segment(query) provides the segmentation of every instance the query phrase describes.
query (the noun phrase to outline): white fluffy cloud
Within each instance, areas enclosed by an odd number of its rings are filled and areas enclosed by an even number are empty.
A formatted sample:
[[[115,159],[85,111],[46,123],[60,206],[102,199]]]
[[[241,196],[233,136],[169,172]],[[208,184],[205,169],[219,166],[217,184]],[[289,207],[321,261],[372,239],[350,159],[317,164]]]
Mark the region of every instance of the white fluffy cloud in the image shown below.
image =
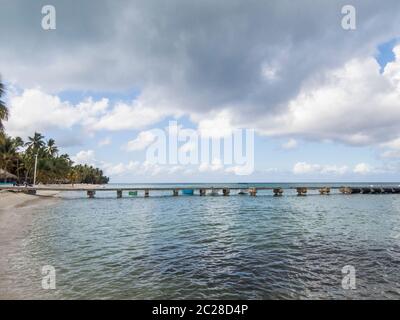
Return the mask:
[[[96,162],[94,150],[80,150],[76,155],[71,157],[71,160],[76,164],[87,164],[92,165]]]
[[[263,122],[257,124],[259,131],[268,135],[295,135],[316,140],[334,140],[353,145],[371,145],[387,141],[400,135],[400,128],[398,124],[400,120],[400,46],[395,48],[396,60],[385,67],[383,74],[380,73],[380,67],[374,58],[356,59],[351,60],[342,67],[326,72],[321,83],[317,78],[306,83],[296,98],[292,99],[288,104],[288,111],[273,117],[262,118]]]
[[[398,138],[393,140],[392,140],[382,144],[381,145],[382,148],[386,149],[381,155],[382,158],[390,158],[388,159],[395,158],[400,158],[400,138]]]
[[[62,102],[57,96],[48,95],[37,89],[32,89],[30,90],[25,90],[21,95],[11,97],[9,104],[9,108],[10,112],[9,121],[5,123],[6,129],[10,134],[15,136],[18,135],[25,136],[35,131],[42,131],[54,128],[67,128],[76,123],[79,117],[74,111],[72,105],[66,102]]]
[[[61,100],[57,95],[53,95],[46,93],[39,88],[23,90],[20,94],[14,91],[9,100],[8,105],[10,113],[9,119],[5,124],[7,132],[14,136],[20,136],[25,137],[33,133],[34,131],[45,132],[52,129],[68,129],[76,125],[89,132],[94,132],[99,130],[114,131],[126,129],[139,129],[155,123],[162,119],[167,115],[174,114],[166,109],[159,110],[147,105],[143,101],[147,97],[140,96],[129,104],[121,103],[111,106],[108,99],[104,98],[96,101],[89,97],[74,105],[70,102]],[[109,144],[108,140],[104,140],[102,145]]]
[[[371,166],[365,163],[358,163],[354,168],[353,172],[359,174],[368,174],[372,172],[373,172],[373,170]]]
[[[286,142],[287,143],[282,144],[282,148],[287,150],[296,148],[298,144],[296,140],[292,138],[290,139]]]
[[[374,167],[369,164],[365,163],[357,163],[351,171],[348,165],[330,165],[312,164],[305,162],[297,162],[293,167],[292,172],[297,175],[316,174],[321,174],[342,175],[347,174],[352,172],[353,173],[361,175],[365,175],[379,173],[383,173],[396,172],[399,168],[396,166],[382,166],[382,168],[378,168]]]
[[[326,165],[314,164],[310,164],[306,162],[297,162],[293,167],[293,173],[297,175],[304,174],[310,174],[314,173],[323,174],[330,174],[341,175],[345,174],[348,170],[348,167],[344,165],[340,166],[334,165]]]
[[[148,131],[143,131],[139,133],[137,137],[133,140],[129,141],[125,147],[126,151],[136,151],[143,150],[148,147],[151,143],[153,143],[157,136],[150,130]]]
[[[31,134],[35,131],[43,132],[53,129],[66,129],[78,124],[85,127],[89,127],[96,122],[96,118],[105,113],[108,107],[108,100],[104,98],[98,101],[88,98],[76,105],[74,105],[67,101],[63,101],[56,95],[51,95],[46,93],[39,89],[27,89],[20,94],[14,93],[9,100],[9,120],[5,123],[6,129],[11,135],[25,137]]]
[[[200,117],[198,116],[193,118],[194,121],[198,123],[198,128],[199,134],[203,137],[212,137],[219,138],[231,135],[234,129],[232,125],[232,117],[230,111],[224,110],[216,113],[214,112],[207,114]]]

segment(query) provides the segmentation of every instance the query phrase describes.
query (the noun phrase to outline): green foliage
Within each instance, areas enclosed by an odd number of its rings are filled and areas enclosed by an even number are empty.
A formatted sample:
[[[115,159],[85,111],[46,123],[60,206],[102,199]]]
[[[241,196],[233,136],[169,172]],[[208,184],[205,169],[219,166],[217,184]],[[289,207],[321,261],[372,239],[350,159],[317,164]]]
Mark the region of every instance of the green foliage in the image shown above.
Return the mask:
[[[8,110],[5,104],[2,99],[2,95],[3,97],[5,93],[3,82],[2,84],[1,79],[0,77],[0,132],[4,132],[4,128],[3,121],[6,121],[8,118]]]
[[[73,162],[67,154],[58,155],[58,148],[53,138],[46,142],[44,136],[39,133],[35,132],[33,136],[28,138],[28,142],[24,143],[20,137],[13,138],[3,134],[0,140],[0,168],[1,168],[17,176],[21,182],[33,182],[33,174],[36,154],[38,155],[37,174],[37,183],[42,183],[46,184],[53,183],[77,183],[104,184],[108,183],[109,178],[103,175],[103,171],[88,165],[73,165]]]

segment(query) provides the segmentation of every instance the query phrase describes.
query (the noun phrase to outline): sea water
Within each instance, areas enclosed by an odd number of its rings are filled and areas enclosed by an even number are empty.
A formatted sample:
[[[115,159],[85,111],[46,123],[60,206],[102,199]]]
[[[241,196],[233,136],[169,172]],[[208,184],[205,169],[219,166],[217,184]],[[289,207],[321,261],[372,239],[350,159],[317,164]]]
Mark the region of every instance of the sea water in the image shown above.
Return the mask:
[[[343,195],[335,192],[327,197],[314,192],[299,198],[293,190],[285,190],[283,197],[273,197],[271,191],[259,191],[257,197],[243,196],[232,190],[230,196],[202,197],[197,195],[172,197],[170,192],[151,192],[149,198],[144,198],[140,192],[137,197],[129,197],[127,191],[121,199],[117,199],[115,192],[96,192],[96,199],[87,199],[84,192],[64,193],[61,201],[45,209],[37,208],[29,232],[25,236],[23,248],[13,258],[17,280],[13,283],[28,297],[75,299],[325,299],[359,298],[364,299],[400,299],[400,194],[365,194]],[[56,274],[56,290],[44,290],[41,285],[42,278],[41,269],[44,265],[54,266]],[[355,267],[355,288],[348,288],[341,283],[347,274],[342,271],[345,266]],[[135,185],[121,185],[135,189]]]

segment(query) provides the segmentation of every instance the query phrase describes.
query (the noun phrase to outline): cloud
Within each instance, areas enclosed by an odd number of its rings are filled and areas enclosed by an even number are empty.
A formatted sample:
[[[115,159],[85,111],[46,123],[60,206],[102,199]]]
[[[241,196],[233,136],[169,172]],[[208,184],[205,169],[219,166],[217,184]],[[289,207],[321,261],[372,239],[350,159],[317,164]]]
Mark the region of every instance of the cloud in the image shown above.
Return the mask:
[[[103,139],[98,142],[98,146],[101,147],[105,146],[110,145],[112,141],[110,137],[107,137]]]
[[[371,166],[365,163],[358,163],[354,168],[353,172],[359,174],[368,174],[372,172],[373,172],[373,170]]]
[[[20,94],[16,93],[9,98],[9,120],[5,123],[6,129],[11,135],[26,137],[35,131],[44,132],[53,129],[68,129],[77,124],[84,126],[89,126],[97,120],[95,118],[105,113],[108,107],[108,99],[102,99],[98,101],[94,101],[90,97],[75,105],[67,101],[63,101],[56,95],[50,95],[38,88],[36,89],[26,89]]]
[[[220,138],[231,135],[234,129],[232,125],[232,117],[229,111],[225,110],[216,113],[212,112],[208,114],[201,117],[195,117],[194,120],[198,122],[198,130],[200,135],[205,138],[212,137],[216,138]]]
[[[201,172],[213,172],[222,170],[224,166],[223,165],[221,159],[218,159],[216,158],[212,160],[211,163],[205,162],[201,163],[198,168],[198,171]]]
[[[287,150],[296,148],[298,144],[296,140],[291,138],[292,139],[289,139],[286,143],[282,144],[282,148]]]
[[[325,75],[325,82],[321,84],[316,80],[303,87],[298,96],[288,103],[289,108],[286,113],[267,118],[259,117],[265,122],[256,125],[262,133],[269,135],[294,135],[313,140],[333,140],[353,145],[372,145],[382,143],[400,135],[400,128],[398,124],[400,120],[400,75],[398,71],[400,67],[400,46],[395,48],[396,60],[385,67],[383,74],[380,73],[380,67],[373,58],[357,59],[351,60],[342,67],[328,71]]]
[[[8,122],[5,122],[6,129],[11,135],[26,137],[35,131],[44,132],[54,129],[65,130],[77,126],[87,132],[91,133],[101,130],[114,131],[128,129],[139,129],[157,122],[168,114],[172,113],[157,110],[142,103],[144,98],[140,96],[130,104],[122,103],[118,103],[115,105],[110,105],[109,100],[105,98],[95,101],[90,97],[85,98],[83,101],[73,104],[68,101],[63,101],[59,96],[46,93],[40,88],[26,89],[19,93],[15,91],[9,98],[8,105],[10,114]],[[105,138],[100,145],[104,145],[109,144],[109,138]],[[68,140],[73,139],[70,136]]]
[[[158,122],[168,116],[174,115],[178,116],[180,112],[172,110],[174,108],[164,104],[162,98],[158,99],[156,94],[144,92],[129,104],[122,102],[118,103],[110,110],[97,119],[90,127],[91,130],[105,130],[114,131],[130,129],[141,129]]]
[[[314,174],[312,173],[327,174],[342,175],[344,174],[348,171],[348,167],[344,165],[343,166],[331,165],[310,164],[306,162],[297,162],[293,167],[293,173],[297,175],[306,174]]]
[[[126,164],[122,163],[114,164],[103,162],[102,166],[104,169],[106,175],[113,177],[124,176],[128,174],[134,176],[155,176],[163,174],[169,175],[181,172],[184,173],[185,169],[184,167],[176,165],[172,166],[155,164],[147,161],[142,162],[136,161],[131,161]]]
[[[143,131],[138,134],[137,138],[128,142],[125,148],[128,151],[137,151],[146,149],[148,146],[154,142],[157,136],[150,130],[148,131]]]
[[[95,154],[94,150],[80,150],[76,155],[71,157],[71,160],[76,164],[83,164],[94,165],[96,161],[95,158]]]
[[[69,90],[104,92],[140,92],[140,97],[132,103],[122,102],[90,124],[93,130],[116,130],[137,128],[141,129],[169,115],[181,112],[203,121],[200,126],[206,131],[215,125],[206,123],[221,111],[230,114],[229,125],[251,127],[256,123],[259,130],[273,135],[294,133],[314,139],[320,136],[356,144],[383,139],[386,134],[375,128],[370,134],[365,131],[365,120],[371,120],[371,107],[378,99],[369,100],[369,90],[390,94],[375,76],[366,74],[372,67],[362,63],[361,81],[367,75],[369,85],[353,89],[357,97],[345,103],[349,95],[344,91],[334,93],[329,90],[335,81],[328,74],[354,60],[361,61],[374,56],[377,45],[398,35],[400,23],[400,3],[396,0],[390,0],[380,3],[369,0],[354,3],[362,17],[357,26],[357,32],[347,32],[341,28],[341,2],[317,2],[309,0],[293,3],[285,0],[278,3],[269,2],[232,0],[215,2],[207,0],[196,4],[181,0],[173,0],[163,3],[156,1],[110,2],[105,0],[81,3],[79,10],[64,1],[56,0],[52,2],[60,14],[56,32],[44,32],[39,26],[41,3],[15,0],[10,4],[4,4],[0,13],[0,38],[13,40],[0,50],[0,69],[5,79],[24,88],[42,87],[44,91],[54,94]],[[369,111],[357,121],[352,117],[339,133],[333,129],[344,116],[342,105],[348,111]],[[320,104],[320,96],[325,93],[334,98],[328,107]],[[340,113],[324,131],[332,108],[338,108]],[[378,107],[391,105],[395,95],[391,98],[386,95]],[[374,124],[378,125],[387,123],[381,114]],[[301,106],[305,108],[304,118],[297,116]],[[393,75],[388,72],[386,76],[393,80]],[[366,92],[365,100],[359,97]],[[397,74],[396,68],[392,68],[392,73]]]
[[[382,144],[381,145],[382,148],[386,148],[387,150],[383,152],[382,151],[381,157],[384,158],[400,158],[400,138],[397,138],[395,139]]]
[[[56,96],[48,95],[37,89],[29,89],[31,90],[26,90],[19,96],[12,96],[9,103],[9,110],[10,112],[9,121],[5,123],[7,131],[11,134],[17,136],[17,135],[25,137],[35,131],[44,131],[53,128],[67,128],[72,126],[77,121],[78,117],[76,113],[74,113],[73,106],[67,102],[63,102]]]

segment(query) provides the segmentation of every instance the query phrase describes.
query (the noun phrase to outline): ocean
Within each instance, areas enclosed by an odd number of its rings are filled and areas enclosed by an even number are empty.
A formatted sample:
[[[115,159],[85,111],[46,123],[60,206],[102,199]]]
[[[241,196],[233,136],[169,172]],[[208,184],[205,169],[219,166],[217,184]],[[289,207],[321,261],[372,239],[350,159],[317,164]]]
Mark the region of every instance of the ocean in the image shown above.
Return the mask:
[[[283,197],[273,197],[271,191],[259,191],[256,197],[237,195],[237,191],[232,191],[230,196],[171,196],[170,192],[152,192],[149,197],[124,195],[123,199],[117,199],[115,192],[97,192],[95,199],[87,199],[84,192],[63,193],[62,200],[47,208],[35,207],[29,230],[24,236],[22,248],[13,254],[10,261],[15,278],[12,283],[27,297],[65,299],[325,299],[400,299],[400,194],[363,194],[345,195],[334,192],[330,195],[319,195],[315,190],[303,197],[298,197],[294,190],[286,190]],[[46,265],[54,266],[56,273],[56,290],[43,290],[41,268]],[[349,288],[343,285],[346,265],[354,269],[354,288]],[[118,185],[134,189],[137,185]],[[274,184],[259,184],[259,186],[278,186]],[[278,184],[285,188],[296,185]]]

